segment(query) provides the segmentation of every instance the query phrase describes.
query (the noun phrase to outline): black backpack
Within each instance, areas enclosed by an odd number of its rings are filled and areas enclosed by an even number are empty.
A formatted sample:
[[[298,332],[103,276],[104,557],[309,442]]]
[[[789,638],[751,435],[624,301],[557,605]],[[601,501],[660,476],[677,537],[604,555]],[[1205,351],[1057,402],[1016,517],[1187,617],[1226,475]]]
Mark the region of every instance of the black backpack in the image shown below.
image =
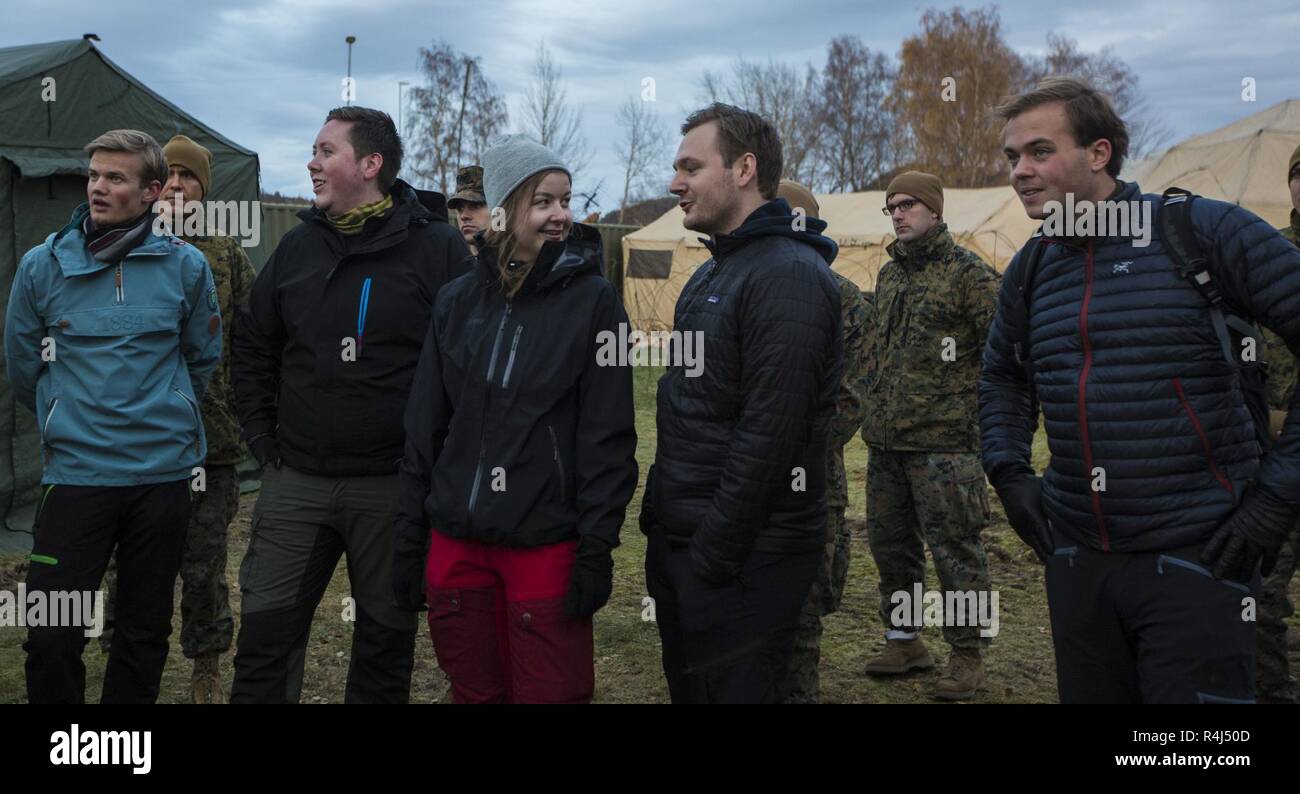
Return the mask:
[[[1191,204],[1197,196],[1181,188],[1171,187],[1164,191],[1158,217],[1163,242],[1177,270],[1202,296],[1209,306],[1212,323],[1224,356],[1237,372],[1246,406],[1250,412],[1261,449],[1266,451],[1271,443],[1267,389],[1267,364],[1258,358],[1263,346],[1260,332],[1249,318],[1249,314],[1227,300],[1212,276],[1209,261],[1197,241],[1190,219]],[[1029,335],[1030,298],[1034,280],[1045,246],[1040,228],[1019,252],[1023,262],[1018,287],[1023,308],[1022,337],[1014,344],[1016,361],[1028,370],[1031,389],[1034,383]],[[1254,361],[1245,361],[1239,354],[1246,338],[1253,339]]]

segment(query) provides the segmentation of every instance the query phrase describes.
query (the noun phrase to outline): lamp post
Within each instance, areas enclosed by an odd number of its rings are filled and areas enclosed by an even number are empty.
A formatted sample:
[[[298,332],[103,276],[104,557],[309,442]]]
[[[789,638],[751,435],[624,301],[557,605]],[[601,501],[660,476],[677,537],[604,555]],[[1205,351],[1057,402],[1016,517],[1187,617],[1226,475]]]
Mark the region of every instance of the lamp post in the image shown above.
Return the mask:
[[[403,88],[409,85],[409,81],[398,81],[398,96],[397,119],[397,123],[399,135],[404,134],[404,129],[402,125],[403,103]]]
[[[349,91],[346,103],[349,107],[351,103],[351,98],[355,92],[351,79],[352,46],[356,40],[356,36],[349,35],[345,39],[348,46],[347,67],[347,75]]]

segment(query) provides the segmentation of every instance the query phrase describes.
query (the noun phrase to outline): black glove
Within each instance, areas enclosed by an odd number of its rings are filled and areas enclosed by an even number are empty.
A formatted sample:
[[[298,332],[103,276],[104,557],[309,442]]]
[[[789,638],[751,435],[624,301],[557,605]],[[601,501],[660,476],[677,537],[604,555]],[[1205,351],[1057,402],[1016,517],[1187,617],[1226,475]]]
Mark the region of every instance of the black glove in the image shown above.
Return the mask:
[[[416,540],[417,532],[403,533],[402,525],[398,525],[395,539],[392,572],[393,603],[399,608],[408,611],[419,611],[426,608],[426,601],[424,577],[427,554],[427,543]]]
[[[692,569],[698,577],[711,584],[717,586],[727,585],[738,578],[740,571],[740,566],[733,566],[722,562],[716,561],[703,551],[699,539],[698,531],[691,539],[689,550]]]
[[[1246,490],[1240,503],[1234,511],[1217,529],[1201,553],[1202,562],[1213,569],[1216,578],[1245,583],[1252,580],[1255,566],[1263,559],[1262,575],[1267,576],[1272,570],[1277,560],[1279,552],[1294,525],[1295,514],[1291,507],[1264,488],[1256,486]]]
[[[609,546],[597,538],[587,537],[580,542],[565,602],[565,610],[571,617],[585,618],[591,616],[606,604],[612,594],[613,565],[612,552]]]
[[[269,464],[279,470],[281,462],[280,453],[277,440],[272,434],[261,434],[250,440],[248,445],[254,458],[258,462],[259,466],[264,468]]]
[[[1017,470],[1001,476],[994,486],[1012,527],[1017,534],[1034,552],[1044,564],[1054,550],[1051,533],[1047,518],[1042,509],[1041,482],[1039,477],[1029,472]]]
[[[654,479],[654,466],[652,463],[647,473],[645,487],[643,492],[639,517],[639,527],[642,534],[649,536],[656,531],[656,521],[654,499],[655,492],[653,488]]]

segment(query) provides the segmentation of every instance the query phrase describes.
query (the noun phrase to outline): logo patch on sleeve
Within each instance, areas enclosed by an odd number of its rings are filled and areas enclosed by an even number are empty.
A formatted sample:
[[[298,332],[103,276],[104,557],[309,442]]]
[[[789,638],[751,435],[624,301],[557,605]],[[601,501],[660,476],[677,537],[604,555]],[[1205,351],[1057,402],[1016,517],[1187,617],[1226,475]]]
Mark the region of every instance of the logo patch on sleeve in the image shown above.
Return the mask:
[[[214,315],[209,318],[208,324],[209,334],[212,335],[216,335],[220,328],[220,317]]]
[[[208,296],[208,306],[214,311],[218,310],[218,299],[215,285],[209,288],[207,298]]]

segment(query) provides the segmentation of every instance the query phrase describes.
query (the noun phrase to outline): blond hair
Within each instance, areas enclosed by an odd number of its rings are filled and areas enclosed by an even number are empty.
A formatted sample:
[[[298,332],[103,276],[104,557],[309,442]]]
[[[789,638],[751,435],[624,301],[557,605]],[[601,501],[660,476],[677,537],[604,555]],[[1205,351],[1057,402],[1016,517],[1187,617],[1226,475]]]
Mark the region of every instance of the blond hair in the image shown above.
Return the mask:
[[[90,157],[98,151],[125,152],[139,155],[142,161],[141,182],[142,186],[154,181],[163,183],[167,181],[169,172],[163,149],[152,136],[142,131],[130,129],[116,129],[103,133],[83,148]]]

